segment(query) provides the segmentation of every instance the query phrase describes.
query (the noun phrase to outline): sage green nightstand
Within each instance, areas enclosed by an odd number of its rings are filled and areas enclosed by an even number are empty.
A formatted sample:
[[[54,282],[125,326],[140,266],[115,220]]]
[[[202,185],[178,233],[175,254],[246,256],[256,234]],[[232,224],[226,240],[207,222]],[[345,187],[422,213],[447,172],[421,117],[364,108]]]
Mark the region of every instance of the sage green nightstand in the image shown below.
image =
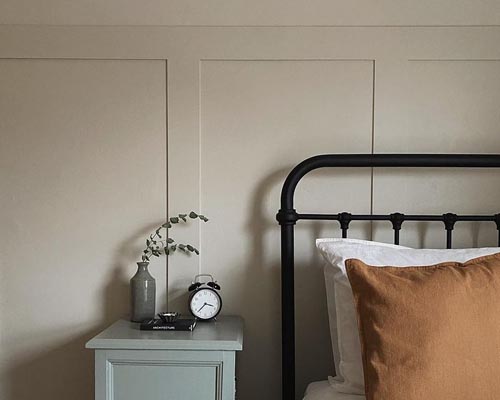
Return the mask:
[[[95,400],[226,400],[235,400],[235,364],[236,352],[242,350],[243,342],[243,322],[240,317],[226,316],[211,322],[198,322],[193,332],[165,331],[141,331],[138,324],[123,320],[118,321],[85,344],[88,349],[95,349]]]

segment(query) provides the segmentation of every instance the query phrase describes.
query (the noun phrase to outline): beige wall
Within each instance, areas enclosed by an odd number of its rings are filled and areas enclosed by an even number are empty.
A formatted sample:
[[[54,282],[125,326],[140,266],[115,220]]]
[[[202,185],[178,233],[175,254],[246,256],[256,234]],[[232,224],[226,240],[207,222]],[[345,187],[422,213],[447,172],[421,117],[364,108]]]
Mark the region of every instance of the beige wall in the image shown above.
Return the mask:
[[[93,379],[92,354],[82,348],[90,336],[128,311],[128,280],[134,271],[134,263],[142,243],[141,236],[165,214],[166,188],[165,89],[157,83],[165,82],[165,62],[151,61],[28,60],[0,60],[0,172],[0,224],[1,228],[0,333],[0,399],[29,399],[35,394],[39,399],[93,399]],[[164,263],[158,263],[151,268],[159,280],[159,288],[165,287]],[[159,291],[159,302],[164,303],[164,289]]]
[[[260,3],[233,2],[215,7],[195,0],[188,2],[151,3],[146,7],[102,2],[97,6],[81,2],[69,9],[66,2],[50,1],[42,8],[29,1],[0,3],[0,22],[32,25],[0,25],[0,279],[0,399],[25,400],[36,390],[39,399],[68,398],[79,400],[92,399],[92,355],[82,346],[95,332],[128,312],[128,280],[132,274],[143,235],[170,210],[170,214],[198,208],[211,218],[210,224],[177,230],[177,236],[201,245],[201,258],[169,258],[169,307],[185,310],[187,284],[198,271],[213,273],[223,286],[224,312],[242,314],[246,320],[245,350],[238,361],[240,399],[275,399],[279,397],[279,229],[274,219],[282,181],[292,166],[312,154],[350,152],[499,152],[500,27],[396,27],[391,25],[492,25],[500,23],[499,4],[442,1],[401,6],[388,2],[357,9],[339,2],[317,2],[316,7],[292,4],[282,13],[279,1]],[[348,171],[312,173],[298,188],[297,206],[300,211],[403,212],[498,212],[499,176],[489,171],[478,172]],[[298,380],[300,391],[309,381],[323,379],[332,372],[321,265],[312,243],[315,236],[339,234],[334,225],[310,223],[297,228]],[[459,245],[494,244],[494,228],[479,225],[456,232]],[[444,234],[435,227],[417,228],[402,235],[404,244],[440,246]],[[353,225],[352,236],[390,240],[390,232],[382,226]],[[159,286],[158,305],[165,306],[165,259],[151,265]],[[152,26],[157,25],[230,25],[225,27],[191,26]]]
[[[194,25],[217,26],[274,26],[278,25],[297,26],[357,26],[374,25],[378,26],[449,25],[496,25],[500,23],[500,4],[495,0],[422,0],[418,1],[382,0],[375,2],[368,0],[349,1],[331,0],[294,0],[286,2],[282,0],[219,0],[215,1],[185,0],[151,0],[140,2],[129,0],[108,0],[104,1],[80,0],[76,2],[68,2],[64,0],[46,0],[42,3],[34,0],[3,0],[0,4],[0,23],[15,24],[56,24],[103,25]]]

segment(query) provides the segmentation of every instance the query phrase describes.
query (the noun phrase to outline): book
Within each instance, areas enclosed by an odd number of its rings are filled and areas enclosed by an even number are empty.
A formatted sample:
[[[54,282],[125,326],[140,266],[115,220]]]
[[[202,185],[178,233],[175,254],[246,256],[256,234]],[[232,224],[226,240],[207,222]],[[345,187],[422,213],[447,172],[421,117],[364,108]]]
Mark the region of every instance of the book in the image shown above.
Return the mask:
[[[196,319],[192,318],[180,318],[172,322],[166,323],[159,319],[154,319],[143,322],[139,325],[141,330],[146,330],[153,331],[151,330],[170,331],[191,331],[195,328],[196,324]]]

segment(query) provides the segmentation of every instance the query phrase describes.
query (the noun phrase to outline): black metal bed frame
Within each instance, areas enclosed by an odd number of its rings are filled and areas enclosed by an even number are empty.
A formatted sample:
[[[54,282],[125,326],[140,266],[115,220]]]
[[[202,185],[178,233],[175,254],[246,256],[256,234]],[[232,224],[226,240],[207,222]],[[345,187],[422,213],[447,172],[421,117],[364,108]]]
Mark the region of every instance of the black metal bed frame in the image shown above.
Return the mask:
[[[357,215],[344,212],[336,214],[299,214],[294,208],[294,192],[299,181],[309,172],[316,169],[328,167],[395,167],[468,168],[500,168],[500,154],[361,154],[333,154],[315,156],[305,160],[296,166],[290,173],[284,183],[281,194],[281,207],[276,217],[281,227],[281,276],[282,296],[281,300],[282,318],[282,400],[295,400],[295,323],[294,286],[294,226],[298,220],[330,220],[339,222],[343,238],[347,237],[350,221],[391,221],[394,232],[394,243],[399,245],[399,232],[404,221],[443,221],[446,232],[447,249],[452,247],[452,233],[455,223],[459,221],[490,221],[495,223],[499,234],[499,247],[500,245],[500,214],[490,215],[459,215],[451,213],[446,213],[442,215],[407,215],[400,213],[394,213],[386,215]]]

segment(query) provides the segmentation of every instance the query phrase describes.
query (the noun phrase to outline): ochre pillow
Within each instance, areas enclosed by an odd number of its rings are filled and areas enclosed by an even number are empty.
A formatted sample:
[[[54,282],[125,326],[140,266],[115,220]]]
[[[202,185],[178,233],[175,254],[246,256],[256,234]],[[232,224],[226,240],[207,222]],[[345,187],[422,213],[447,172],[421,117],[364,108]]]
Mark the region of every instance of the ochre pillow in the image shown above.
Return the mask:
[[[500,253],[460,263],[451,262],[428,266],[402,268],[394,267],[371,267],[359,260],[351,259],[346,261],[347,274],[353,291],[358,317],[367,400],[500,400]]]

